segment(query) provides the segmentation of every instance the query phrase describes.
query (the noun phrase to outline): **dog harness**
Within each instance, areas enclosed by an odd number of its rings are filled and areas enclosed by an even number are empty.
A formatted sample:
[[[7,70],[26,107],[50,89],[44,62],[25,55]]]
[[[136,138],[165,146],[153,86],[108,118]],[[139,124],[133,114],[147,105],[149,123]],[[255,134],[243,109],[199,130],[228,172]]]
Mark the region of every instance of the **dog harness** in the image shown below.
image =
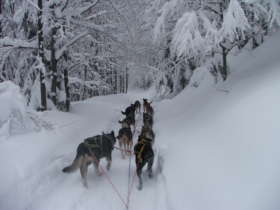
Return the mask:
[[[146,138],[147,137],[142,137],[141,140],[136,144],[138,144],[142,145],[139,152],[135,152],[137,156],[137,159],[140,161],[138,162],[142,162],[143,161],[142,156],[142,154],[146,145],[149,144],[150,144],[150,139]]]

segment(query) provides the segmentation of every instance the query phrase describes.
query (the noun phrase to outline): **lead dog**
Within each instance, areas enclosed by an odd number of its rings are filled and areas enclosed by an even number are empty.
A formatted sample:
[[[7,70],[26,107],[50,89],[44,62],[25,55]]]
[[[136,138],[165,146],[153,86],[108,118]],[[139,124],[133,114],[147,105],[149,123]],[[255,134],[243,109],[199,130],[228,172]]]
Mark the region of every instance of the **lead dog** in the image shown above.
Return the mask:
[[[136,100],[134,104],[135,112],[141,113],[140,112],[141,108],[141,104],[139,100]]]
[[[146,113],[150,114],[152,117],[154,113],[154,111],[151,105],[152,103],[153,102],[148,102],[148,99],[143,98],[143,112]]]

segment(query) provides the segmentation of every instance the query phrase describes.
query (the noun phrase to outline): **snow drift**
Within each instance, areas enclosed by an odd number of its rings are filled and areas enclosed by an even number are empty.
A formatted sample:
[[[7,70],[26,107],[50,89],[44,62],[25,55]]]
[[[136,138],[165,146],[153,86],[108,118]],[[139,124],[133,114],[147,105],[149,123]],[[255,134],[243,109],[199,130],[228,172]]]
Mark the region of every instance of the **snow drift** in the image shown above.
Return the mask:
[[[24,97],[21,93],[19,87],[13,83],[9,81],[4,82],[0,83],[0,110],[1,108],[0,117],[0,136],[8,137],[12,135],[21,134],[32,131],[39,131],[42,126],[46,126],[48,124],[40,119],[37,114],[31,110],[26,106],[26,102]]]
[[[199,88],[189,87],[172,100],[167,100],[157,105],[158,118],[156,128],[157,140],[168,149],[165,151],[163,172],[168,193],[169,205],[174,209],[217,210],[275,210],[279,209],[280,203],[278,197],[280,190],[280,183],[279,179],[280,171],[279,135],[280,97],[279,93],[280,87],[279,79],[280,75],[280,62],[279,58],[280,50],[279,33],[253,52],[245,52],[235,58],[231,58],[231,75],[227,82],[214,85],[209,72],[199,72],[193,77],[200,80]]]

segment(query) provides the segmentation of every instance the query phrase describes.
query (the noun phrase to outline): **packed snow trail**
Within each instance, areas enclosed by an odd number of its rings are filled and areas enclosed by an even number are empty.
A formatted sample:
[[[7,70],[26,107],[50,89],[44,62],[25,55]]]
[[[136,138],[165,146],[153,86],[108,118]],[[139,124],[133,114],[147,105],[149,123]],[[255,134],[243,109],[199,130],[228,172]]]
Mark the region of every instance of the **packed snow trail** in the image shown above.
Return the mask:
[[[99,177],[95,172],[93,166],[89,166],[88,179],[89,188],[85,189],[82,184],[79,170],[71,174],[65,174],[61,172],[62,168],[71,163],[75,156],[77,146],[86,137],[96,135],[114,130],[116,135],[121,125],[117,122],[124,116],[119,112],[133,102],[137,96],[125,95],[115,95],[117,96],[99,97],[83,102],[73,104],[72,113],[50,112],[46,112],[42,114],[43,118],[53,125],[53,130],[21,136],[17,136],[7,140],[0,148],[0,158],[2,167],[7,162],[9,171],[5,171],[1,175],[2,178],[0,196],[0,209],[11,210],[18,210],[22,209],[35,210],[48,210],[95,209],[125,209],[124,205],[104,175]],[[127,199],[129,157],[123,160],[119,150],[113,150],[113,161],[111,169],[107,174],[120,192],[121,196],[126,200]],[[141,209],[147,198],[149,201],[146,209],[155,209],[150,202],[158,196],[156,185],[156,179],[147,181],[144,185],[144,191],[138,192],[137,187],[137,178],[135,176],[130,199],[130,203],[131,209]],[[137,114],[136,131],[134,137],[134,144],[142,126],[142,116]],[[135,170],[134,157],[132,157],[131,164],[131,175]],[[105,160],[101,160],[101,165],[105,166]]]

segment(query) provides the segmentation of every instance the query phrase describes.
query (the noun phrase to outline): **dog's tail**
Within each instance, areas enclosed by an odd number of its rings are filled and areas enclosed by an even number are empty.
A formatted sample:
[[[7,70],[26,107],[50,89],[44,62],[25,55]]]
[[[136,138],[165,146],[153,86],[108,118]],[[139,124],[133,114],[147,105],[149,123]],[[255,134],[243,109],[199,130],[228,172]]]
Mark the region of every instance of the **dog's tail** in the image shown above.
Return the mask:
[[[125,115],[127,114],[123,111],[120,112],[124,115]]]
[[[73,160],[72,164],[62,169],[63,172],[66,173],[70,173],[76,171],[80,166],[83,158],[84,157],[77,154],[76,158]]]

